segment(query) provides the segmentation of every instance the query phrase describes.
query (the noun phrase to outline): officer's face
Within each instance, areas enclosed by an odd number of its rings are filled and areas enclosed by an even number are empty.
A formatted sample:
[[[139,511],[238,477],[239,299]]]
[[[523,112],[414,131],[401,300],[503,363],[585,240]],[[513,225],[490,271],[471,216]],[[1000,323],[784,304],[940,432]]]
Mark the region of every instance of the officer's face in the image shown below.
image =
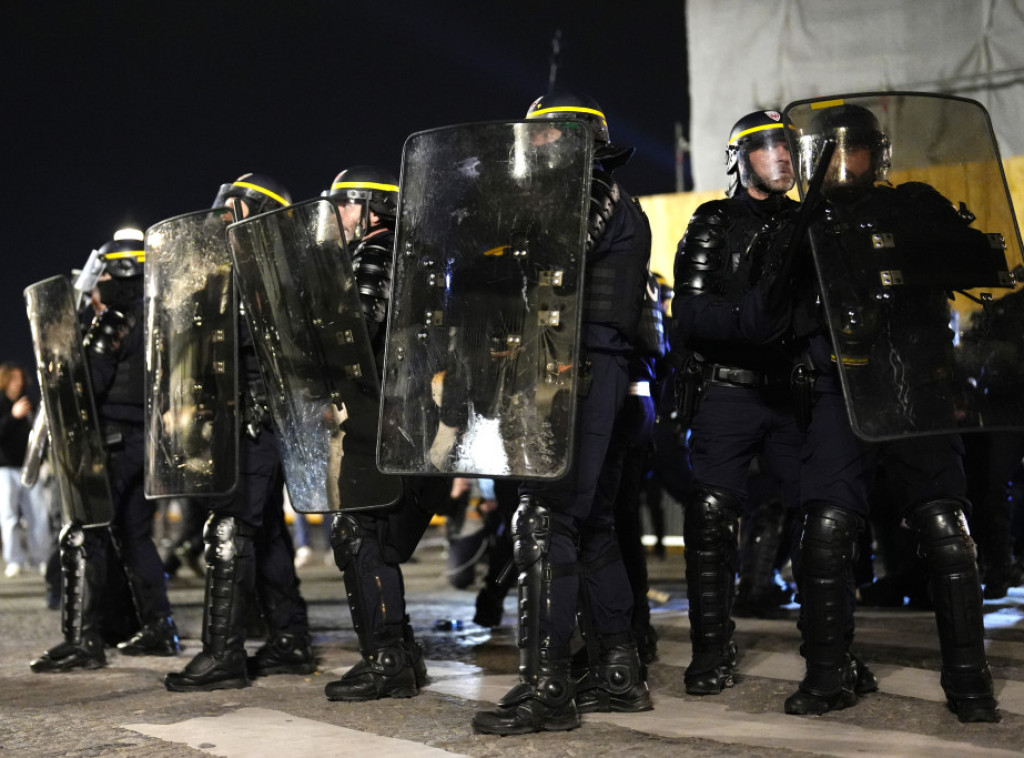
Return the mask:
[[[764,146],[751,150],[748,155],[752,175],[747,188],[749,193],[757,199],[764,199],[771,194],[784,194],[793,187],[795,179],[790,153],[786,143],[781,141],[774,141]]]
[[[871,168],[871,152],[869,148],[859,145],[846,145],[844,150],[835,152],[831,168],[837,175],[837,183],[860,183],[865,177]]]
[[[355,238],[356,233],[360,226],[362,218],[362,205],[357,202],[352,202],[344,201],[337,204],[339,214],[346,241],[351,241]]]

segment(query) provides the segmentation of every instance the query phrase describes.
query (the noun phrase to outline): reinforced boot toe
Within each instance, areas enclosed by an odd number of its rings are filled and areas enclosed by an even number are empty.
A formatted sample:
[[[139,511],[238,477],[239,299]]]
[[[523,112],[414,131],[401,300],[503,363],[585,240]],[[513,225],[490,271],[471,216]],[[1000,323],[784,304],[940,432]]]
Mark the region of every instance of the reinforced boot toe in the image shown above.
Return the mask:
[[[941,683],[947,699],[947,705],[962,723],[975,723],[984,722],[995,723],[1001,720],[994,694],[990,671],[986,668],[978,671],[969,671],[953,673],[943,670],[941,677]]]
[[[404,645],[379,649],[371,656],[365,657],[337,681],[328,683],[325,687],[325,696],[332,701],[352,701],[357,702],[375,700],[388,697],[395,698],[408,698],[418,695],[417,673],[412,661],[412,656]],[[423,671],[425,680],[425,666]]]
[[[684,674],[684,682],[686,693],[693,695],[719,695],[724,688],[733,686],[735,682],[734,676],[737,657],[737,647],[731,639],[724,647],[716,651],[695,652],[691,662]]]
[[[855,659],[849,656],[847,662],[836,670],[820,667],[810,667],[797,692],[786,699],[784,706],[785,713],[793,715],[821,715],[829,711],[845,709],[857,703],[858,667]]]
[[[622,712],[627,713],[647,711],[653,708],[649,688],[642,674],[642,666],[636,648],[631,645],[618,645],[602,653],[599,663],[591,668],[584,679],[577,687],[576,706],[579,713],[606,712]]]
[[[230,649],[219,656],[204,651],[197,654],[181,672],[171,672],[166,675],[164,681],[166,689],[177,692],[208,691],[223,689],[236,689],[248,687],[250,683],[247,671],[245,650],[241,647]]]
[[[122,642],[117,645],[119,652],[125,655],[136,656],[162,656],[167,657],[179,655],[182,650],[178,633],[176,626],[171,618],[167,617],[146,625],[128,640]]]
[[[104,668],[107,664],[102,642],[98,637],[87,637],[79,644],[63,642],[53,647],[30,663],[31,670],[35,673],[54,673],[70,671],[75,669],[94,670]]]
[[[568,680],[561,682],[547,682],[544,686],[545,692],[526,683],[520,683],[504,696],[495,710],[477,712],[472,719],[473,729],[479,733],[506,736],[548,731],[566,731],[577,728],[581,723]]]
[[[260,647],[247,661],[248,672],[251,677],[258,677],[279,674],[307,675],[316,671],[316,661],[308,634],[281,633],[274,636]]]

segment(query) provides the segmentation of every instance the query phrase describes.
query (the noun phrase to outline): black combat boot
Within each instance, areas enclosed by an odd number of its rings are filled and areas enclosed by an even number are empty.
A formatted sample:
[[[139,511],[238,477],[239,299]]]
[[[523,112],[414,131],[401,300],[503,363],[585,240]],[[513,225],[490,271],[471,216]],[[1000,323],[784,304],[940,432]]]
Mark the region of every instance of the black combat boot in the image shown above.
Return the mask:
[[[601,652],[598,663],[590,666],[588,674],[577,686],[576,704],[579,713],[604,712],[639,712],[653,709],[648,686],[642,675],[642,666],[635,644],[621,643]]]
[[[168,657],[179,655],[182,649],[177,628],[172,618],[168,616],[147,624],[127,641],[122,642],[117,645],[119,652],[125,655],[136,656],[164,656]]]
[[[255,677],[279,674],[291,674],[306,675],[316,671],[316,661],[308,634],[278,633],[262,645],[248,661],[249,675]]]
[[[929,572],[943,664],[941,682],[949,708],[961,722],[997,722],[1001,720],[994,694],[993,683],[984,648],[983,600],[977,561],[977,552],[959,501],[950,499],[930,502],[916,508],[909,516],[908,523],[918,536],[919,549]]]
[[[184,692],[242,688],[249,686],[244,638],[246,611],[246,598],[251,595],[255,578],[254,568],[253,529],[237,519],[212,514],[203,533],[207,547],[206,558],[207,568],[204,618],[203,623],[203,650],[190,661],[182,672],[170,672],[165,677],[165,686],[169,691]]]
[[[700,695],[719,694],[724,688],[733,686],[738,649],[732,639],[735,623],[730,619],[734,590],[738,513],[736,498],[724,491],[703,487],[687,503],[684,526],[687,590],[693,659],[683,675],[687,694]]]

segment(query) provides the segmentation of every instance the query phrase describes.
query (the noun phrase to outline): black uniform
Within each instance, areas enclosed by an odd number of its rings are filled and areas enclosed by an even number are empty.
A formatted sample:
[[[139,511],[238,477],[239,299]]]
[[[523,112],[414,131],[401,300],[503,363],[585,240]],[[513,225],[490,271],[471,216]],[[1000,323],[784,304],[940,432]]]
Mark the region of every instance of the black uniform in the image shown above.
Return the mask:
[[[791,346],[757,344],[742,333],[745,322],[759,306],[755,288],[779,265],[776,251],[789,242],[796,203],[776,193],[763,200],[754,200],[744,188],[731,198],[704,203],[697,209],[678,247],[674,271],[675,283],[673,347],[687,353],[683,380],[700,387],[696,409],[682,409],[691,419],[690,460],[695,486],[685,502],[684,536],[687,544],[687,582],[694,656],[684,678],[690,694],[713,694],[731,684],[736,651],[732,639],[733,623],[731,618],[736,568],[738,519],[747,504],[747,483],[753,459],[760,455],[781,486],[786,500],[794,508],[799,501],[801,457],[806,440],[795,416],[790,381],[795,361]]]
[[[832,350],[822,335],[811,338],[811,356],[819,373],[816,388],[828,392],[824,403],[818,390],[812,432],[822,414],[835,416],[828,430],[845,452],[839,460],[848,464],[824,476],[821,462],[804,470],[816,478],[803,484],[804,528],[794,565],[802,600],[801,623],[807,672],[798,692],[786,700],[787,713],[815,713],[851,705],[862,691],[861,664],[848,653],[853,634],[853,555],[867,509],[865,494],[872,479],[882,470],[905,523],[914,532],[931,581],[943,662],[942,684],[950,706],[962,721],[998,721],[983,641],[982,600],[975,549],[962,511],[967,505],[962,442],[958,435],[942,434],[860,445],[847,425],[839,425],[840,411]],[[844,359],[852,373],[869,366],[873,373],[872,402],[902,416],[911,427],[938,413],[949,418],[955,399],[946,346],[950,343],[944,292],[926,288],[907,288],[882,299],[870,296],[878,288],[877,275],[855,272],[848,281],[851,300],[841,311],[853,317],[840,328]],[[909,183],[896,187],[867,187],[830,202],[819,219],[820,239],[846,248],[857,234],[899,228],[898,239],[934,238],[937,229],[961,233],[965,222],[939,194],[925,184]],[[807,303],[815,285],[808,279],[795,297]],[[899,325],[882,333],[881,324]]]
[[[400,565],[410,558],[427,528],[434,513],[442,510],[448,500],[451,483],[447,477],[402,477],[402,494],[398,503],[390,508],[354,513],[338,513],[332,524],[331,540],[336,562],[343,573],[349,605],[363,660],[339,680],[326,684],[325,693],[330,700],[359,701],[390,697],[400,698],[414,696],[425,682],[426,670],[405,609],[405,589]],[[386,312],[390,291],[394,232],[385,228],[361,240],[352,252],[353,269],[374,354],[380,369],[383,360],[386,332]]]
[[[207,563],[205,608],[202,637],[204,649],[179,673],[168,673],[164,683],[172,692],[247,687],[250,677],[278,673],[311,673],[316,666],[311,647],[306,604],[301,595],[294,565],[295,550],[284,519],[284,474],[278,442],[266,404],[266,388],[260,370],[253,339],[246,323],[241,321],[238,342],[244,430],[241,441],[239,485],[232,495],[209,501],[210,514],[204,530]],[[268,640],[247,663],[244,646],[248,603],[258,597],[268,629]]]
[[[108,309],[96,316],[85,338],[85,349],[100,427],[108,449],[107,467],[113,506],[113,518],[109,529],[101,527],[85,529],[76,520],[66,524],[61,534],[61,561],[64,584],[63,625],[66,640],[30,664],[35,672],[50,672],[81,668],[97,668],[105,665],[99,601],[117,581],[108,582],[109,567],[123,567],[141,628],[135,635],[117,646],[126,655],[177,655],[180,646],[167,595],[165,572],[151,535],[156,506],[143,495],[144,404],[142,290],[141,274],[102,282],[100,292]],[[120,564],[110,561],[110,547],[115,548]]]
[[[652,707],[631,630],[633,595],[615,533],[615,501],[626,444],[617,450],[614,431],[630,389],[629,367],[644,298],[651,239],[649,223],[638,205],[597,165],[594,184],[609,194],[591,205],[592,227],[601,207],[613,209],[586,260],[582,338],[585,380],[577,399],[577,446],[567,476],[555,482],[529,481],[520,485],[520,505],[512,521],[519,578],[519,610],[520,683],[502,698],[497,711],[476,713],[473,724],[478,731],[506,734],[543,729],[570,729],[578,724],[578,712],[646,710]],[[576,624],[577,598],[585,616],[580,627],[591,636],[589,673],[576,694],[570,678],[570,643]]]

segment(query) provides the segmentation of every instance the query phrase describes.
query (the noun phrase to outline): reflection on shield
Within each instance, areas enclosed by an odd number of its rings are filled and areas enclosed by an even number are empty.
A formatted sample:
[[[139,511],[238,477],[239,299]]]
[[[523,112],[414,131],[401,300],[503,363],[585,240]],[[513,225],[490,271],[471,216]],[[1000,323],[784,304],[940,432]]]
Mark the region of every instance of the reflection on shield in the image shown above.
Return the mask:
[[[148,498],[227,495],[237,487],[239,424],[236,358],[237,308],[226,229],[232,217],[222,208],[184,215],[163,221],[146,231],[145,297],[146,329],[146,422],[145,493]]]
[[[566,473],[573,444],[576,385],[580,369],[579,336],[585,226],[592,166],[592,138],[581,121],[541,121],[470,124],[412,134],[404,148],[393,290],[386,357],[378,459],[383,470],[396,473],[474,475],[523,479],[560,477]]]
[[[317,199],[250,218],[228,227],[239,289],[268,388],[270,410],[280,436],[286,480],[292,504],[301,513],[374,508],[393,504],[401,494],[401,480],[381,474],[375,465],[376,431],[380,393],[379,381],[348,254],[335,207],[330,201]]]
[[[107,525],[113,517],[113,503],[106,468],[106,457],[94,402],[76,309],[77,296],[66,276],[57,276],[26,287],[25,294],[40,384],[50,437],[53,462],[60,490],[64,524],[75,521],[85,527]]]
[[[988,114],[977,101],[917,93],[875,93],[796,102],[786,108],[784,117],[796,130],[794,153],[801,190],[806,191],[809,173],[825,138],[837,144],[825,182],[823,207],[811,225],[809,236],[841,379],[854,431],[864,439],[876,440],[959,431],[1024,429],[1024,395],[1019,390],[1019,371],[1024,355],[1024,276],[1019,235]]]

